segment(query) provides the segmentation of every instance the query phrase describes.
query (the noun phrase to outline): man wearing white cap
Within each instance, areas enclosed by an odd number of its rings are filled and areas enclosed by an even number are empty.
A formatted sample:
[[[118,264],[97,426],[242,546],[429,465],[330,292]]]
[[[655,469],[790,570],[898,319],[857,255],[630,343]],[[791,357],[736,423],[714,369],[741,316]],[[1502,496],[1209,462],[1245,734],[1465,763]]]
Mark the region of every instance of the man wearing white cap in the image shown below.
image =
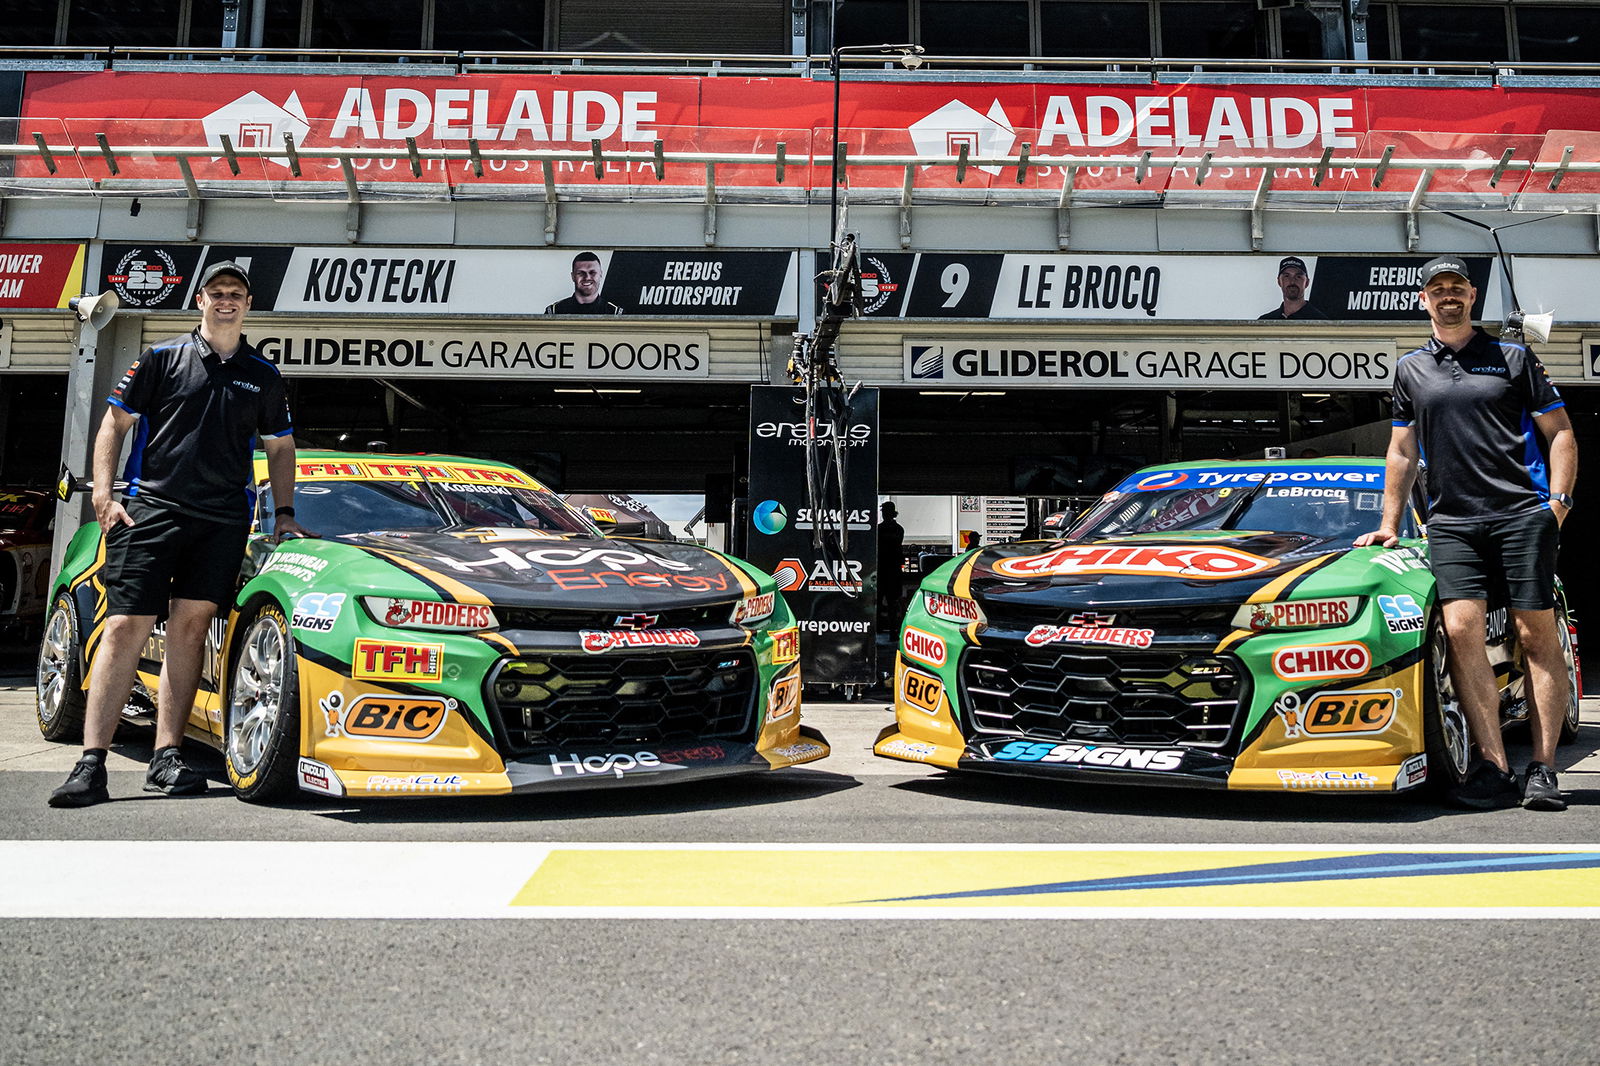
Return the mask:
[[[1522,344],[1492,338],[1470,321],[1477,294],[1461,257],[1443,255],[1423,265],[1420,299],[1433,325],[1433,338],[1397,361],[1392,398],[1392,432],[1388,455],[1382,528],[1355,539],[1358,547],[1378,544],[1393,547],[1419,458],[1426,457],[1430,500],[1428,531],[1429,554],[1448,638],[1450,673],[1481,758],[1452,798],[1461,805],[1484,809],[1517,805],[1538,810],[1566,809],[1553,766],[1560,726],[1571,695],[1554,610],[1554,574],[1559,526],[1572,508],[1578,453],[1566,407],[1536,355]],[[1520,782],[1511,774],[1500,733],[1496,679],[1485,648],[1486,606],[1491,586],[1502,582],[1526,662],[1531,689],[1533,758]]]

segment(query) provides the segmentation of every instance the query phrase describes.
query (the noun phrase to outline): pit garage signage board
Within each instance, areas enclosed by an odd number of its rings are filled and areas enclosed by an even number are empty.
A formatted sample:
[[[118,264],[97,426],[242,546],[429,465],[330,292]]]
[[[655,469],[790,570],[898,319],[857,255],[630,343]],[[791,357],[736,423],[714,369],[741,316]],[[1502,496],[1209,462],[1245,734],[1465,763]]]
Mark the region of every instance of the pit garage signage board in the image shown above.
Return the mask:
[[[613,379],[679,381],[704,379],[710,376],[710,336],[706,333],[674,331],[629,332],[612,329],[553,328],[521,332],[461,329],[347,329],[331,334],[325,329],[284,329],[276,322],[263,331],[246,333],[262,354],[289,376],[364,376],[469,379]]]
[[[1286,293],[1278,281],[1281,255],[1238,256],[1086,254],[883,253],[868,251],[861,256],[866,295],[864,312],[868,317],[1147,322],[1154,321],[1254,321],[1281,310]],[[1431,256],[1349,255],[1303,255],[1308,281],[1300,295],[1311,307],[1300,317],[1277,320],[1290,330],[1316,320],[1427,322],[1418,300],[1421,267]],[[1473,317],[1500,317],[1499,267],[1491,256],[1466,256],[1479,295]]]
[[[806,425],[798,387],[756,386],[751,389],[751,428],[748,523],[745,558],[777,578],[778,588],[797,617],[801,635],[801,672],[808,683],[867,685],[876,681],[874,620],[876,612],[877,577],[876,513],[879,444],[879,390],[860,387],[851,403],[850,425],[845,438],[848,541],[843,560],[825,559],[814,543],[815,518],[806,495]]]
[[[1392,342],[1365,341],[1355,344],[1246,339],[1180,340],[1137,344],[1064,342],[1058,337],[1000,337],[908,340],[903,343],[904,380],[921,386],[967,388],[997,385],[1108,388],[1181,388],[1377,390],[1390,388],[1397,353]]]
[[[0,242],[0,309],[54,309],[67,307],[69,299],[81,293],[84,267],[84,244],[21,243]]]
[[[116,291],[125,308],[172,311],[192,307],[197,279],[209,263],[232,259],[251,273],[254,311],[356,314],[523,316],[572,313],[555,305],[575,296],[574,272],[598,265],[599,289],[583,305],[603,309],[597,317],[635,316],[710,317],[793,317],[796,312],[796,253],[792,251],[704,251],[581,249],[463,249],[444,247],[321,247],[144,245],[108,244],[103,255],[103,286]]]

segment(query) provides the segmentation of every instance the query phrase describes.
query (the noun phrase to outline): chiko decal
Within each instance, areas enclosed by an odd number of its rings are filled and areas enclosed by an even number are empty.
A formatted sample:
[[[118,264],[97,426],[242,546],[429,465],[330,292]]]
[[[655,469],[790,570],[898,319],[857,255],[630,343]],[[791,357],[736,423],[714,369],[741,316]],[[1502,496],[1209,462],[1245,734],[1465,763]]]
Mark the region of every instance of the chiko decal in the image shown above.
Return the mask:
[[[1273,567],[1273,560],[1225,546],[1139,545],[1086,545],[1065,547],[1038,555],[1000,560],[994,564],[993,571],[1006,577],[1031,578],[1096,573],[1169,576],[1210,580],[1221,580],[1252,575]]]
[[[905,655],[935,667],[940,667],[945,664],[947,656],[946,644],[942,638],[913,627],[907,626],[902,637],[902,650]]]
[[[1281,648],[1273,654],[1272,667],[1279,677],[1288,680],[1306,681],[1363,676],[1371,667],[1371,655],[1365,644],[1358,642],[1300,645]]]

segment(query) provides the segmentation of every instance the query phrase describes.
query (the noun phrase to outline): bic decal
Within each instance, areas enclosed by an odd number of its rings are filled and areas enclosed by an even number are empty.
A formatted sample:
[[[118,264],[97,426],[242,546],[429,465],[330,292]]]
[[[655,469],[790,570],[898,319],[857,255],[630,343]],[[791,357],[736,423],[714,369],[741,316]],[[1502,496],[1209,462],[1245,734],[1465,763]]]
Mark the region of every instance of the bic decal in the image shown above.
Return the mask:
[[[906,702],[931,715],[936,715],[942,706],[943,684],[939,679],[909,669],[904,672],[901,683],[901,698]]]
[[[1025,578],[1097,573],[1167,576],[1196,579],[1219,580],[1248,576],[1267,569],[1274,565],[1272,560],[1246,552],[1220,546],[1164,545],[1071,546],[1039,555],[999,560],[992,569],[1003,576]]]
[[[1363,676],[1371,667],[1370,653],[1365,645],[1359,642],[1329,644],[1292,646],[1279,649],[1273,656],[1272,663],[1274,671],[1279,677],[1287,680],[1306,681]]]
[[[905,655],[935,667],[941,667],[946,663],[947,653],[945,642],[939,637],[909,626],[905,629],[902,641],[902,650]]]
[[[355,643],[352,661],[352,677],[363,680],[384,680],[439,681],[442,675],[443,644],[415,644],[359,639]]]
[[[1399,690],[1350,690],[1320,693],[1305,703],[1297,693],[1285,693],[1275,703],[1273,709],[1284,725],[1286,738],[1370,735],[1386,731],[1393,721],[1399,698]]]
[[[343,695],[335,690],[318,702],[324,716],[326,735],[332,737],[340,735],[413,742],[427,741],[437,734],[457,701],[450,699],[378,695],[362,695],[346,708]]]

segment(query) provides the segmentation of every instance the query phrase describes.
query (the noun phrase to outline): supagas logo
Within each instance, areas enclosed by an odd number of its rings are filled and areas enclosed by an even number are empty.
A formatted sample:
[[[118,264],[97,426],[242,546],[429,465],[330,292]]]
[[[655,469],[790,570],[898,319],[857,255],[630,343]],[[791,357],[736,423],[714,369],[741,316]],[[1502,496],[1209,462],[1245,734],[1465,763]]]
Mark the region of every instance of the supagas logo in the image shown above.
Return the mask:
[[[1026,578],[1095,573],[1166,576],[1208,580],[1222,580],[1252,575],[1274,566],[1272,560],[1251,553],[1220,546],[1164,545],[1071,546],[1042,554],[1000,560],[993,565],[994,572],[1004,576]]]
[[[752,513],[752,520],[758,531],[764,534],[773,535],[783,530],[788,524],[787,511],[779,501],[769,499],[757,504]]]

